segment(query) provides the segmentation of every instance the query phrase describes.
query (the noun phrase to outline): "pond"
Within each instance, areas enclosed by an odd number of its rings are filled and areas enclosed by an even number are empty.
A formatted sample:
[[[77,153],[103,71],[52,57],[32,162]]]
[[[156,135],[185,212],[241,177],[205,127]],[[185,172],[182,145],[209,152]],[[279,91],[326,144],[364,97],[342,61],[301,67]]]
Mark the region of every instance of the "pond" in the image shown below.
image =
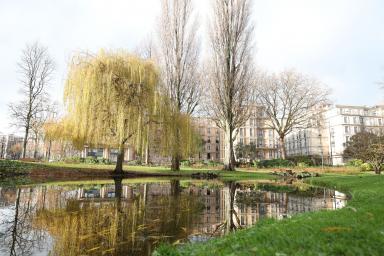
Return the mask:
[[[313,188],[303,184],[296,186],[283,186],[270,183],[264,184],[257,181],[225,182],[217,180],[212,181],[174,180],[115,180],[110,181],[88,181],[81,184],[69,184],[69,183],[0,188],[0,255],[150,255],[159,243],[166,242],[175,244],[202,241],[253,225],[263,218],[286,218],[298,213],[328,209],[332,210],[346,206],[346,195],[337,191],[321,188]]]

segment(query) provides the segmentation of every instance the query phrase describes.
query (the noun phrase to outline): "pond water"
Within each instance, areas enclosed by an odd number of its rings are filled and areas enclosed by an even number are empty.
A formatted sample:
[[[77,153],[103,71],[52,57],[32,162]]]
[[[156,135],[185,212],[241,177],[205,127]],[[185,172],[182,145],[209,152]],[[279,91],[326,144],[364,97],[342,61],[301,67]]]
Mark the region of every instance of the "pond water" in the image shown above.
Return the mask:
[[[159,243],[166,242],[177,244],[179,243],[203,241],[215,236],[220,236],[235,230],[253,225],[263,218],[285,218],[302,212],[342,208],[346,203],[346,195],[329,189],[304,187],[300,189],[293,187],[284,188],[261,184],[257,181],[236,182],[175,180],[154,180],[150,181],[136,180],[114,180],[110,181],[91,181],[73,185],[41,185],[17,187],[0,187],[0,255],[150,255]]]

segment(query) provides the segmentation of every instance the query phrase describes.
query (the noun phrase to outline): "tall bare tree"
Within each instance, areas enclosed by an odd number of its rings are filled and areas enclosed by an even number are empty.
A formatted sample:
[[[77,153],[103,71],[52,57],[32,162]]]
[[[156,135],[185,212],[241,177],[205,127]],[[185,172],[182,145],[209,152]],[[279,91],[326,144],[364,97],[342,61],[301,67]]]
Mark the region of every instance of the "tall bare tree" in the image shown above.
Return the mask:
[[[22,86],[20,92],[22,95],[22,99],[16,103],[12,103],[9,105],[10,113],[14,125],[24,129],[25,135],[24,133],[23,152],[22,157],[25,158],[28,139],[33,119],[45,111],[46,104],[48,97],[47,92],[47,88],[54,70],[54,65],[53,61],[49,55],[47,48],[41,45],[37,42],[26,46],[22,53],[22,57],[18,65],[21,77],[20,81]]]
[[[48,120],[53,119],[54,119],[57,113],[57,103],[50,103],[47,101],[44,107],[44,111],[41,112],[36,114],[31,120],[31,130],[33,134],[34,146],[34,151],[33,158],[36,159],[38,158],[38,149],[40,140],[44,135],[44,126],[47,122]]]
[[[207,91],[208,101],[207,108],[210,116],[212,116],[218,126],[224,130],[225,134],[225,146],[224,169],[229,170],[234,170],[235,166],[234,147],[233,143],[237,135],[238,128],[244,125],[249,118],[250,114],[249,107],[253,103],[252,98],[253,81],[252,70],[253,63],[252,58],[252,35],[254,28],[250,18],[252,9],[251,0],[216,0],[214,4],[214,14],[210,30],[210,37],[212,57],[210,68],[209,81],[210,83]]]
[[[276,75],[263,75],[258,82],[257,94],[260,104],[264,106],[265,114],[270,118],[269,122],[269,126],[276,131],[279,137],[280,154],[283,159],[286,159],[285,138],[292,130],[308,128],[318,124],[314,119],[321,116],[322,107],[328,103],[329,90],[314,79],[294,71],[290,70]]]
[[[200,96],[198,73],[199,50],[198,41],[196,34],[198,27],[194,14],[193,6],[191,0],[162,0],[162,12],[161,14],[158,38],[159,50],[157,56],[161,65],[161,69],[163,80],[163,93],[167,95],[171,100],[174,119],[177,120],[181,114],[192,115],[198,104]],[[182,146],[180,142],[180,129],[176,127],[173,144],[172,163],[172,170],[179,170],[181,157],[180,151]]]

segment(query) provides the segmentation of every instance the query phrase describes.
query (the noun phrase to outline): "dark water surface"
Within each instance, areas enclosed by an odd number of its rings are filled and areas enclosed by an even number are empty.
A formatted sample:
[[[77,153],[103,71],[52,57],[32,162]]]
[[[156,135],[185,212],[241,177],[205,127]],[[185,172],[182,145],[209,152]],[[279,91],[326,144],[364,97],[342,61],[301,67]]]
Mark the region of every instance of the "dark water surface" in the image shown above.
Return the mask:
[[[346,196],[339,192],[327,189],[306,187],[303,183],[299,187],[282,188],[269,185],[262,185],[256,181],[236,182],[169,180],[116,180],[112,181],[89,182],[79,185],[41,185],[21,187],[0,187],[0,255],[146,255],[150,255],[160,242],[179,243],[203,241],[215,236],[219,236],[235,230],[253,225],[262,218],[271,218],[282,219],[301,212],[342,208],[346,203]]]

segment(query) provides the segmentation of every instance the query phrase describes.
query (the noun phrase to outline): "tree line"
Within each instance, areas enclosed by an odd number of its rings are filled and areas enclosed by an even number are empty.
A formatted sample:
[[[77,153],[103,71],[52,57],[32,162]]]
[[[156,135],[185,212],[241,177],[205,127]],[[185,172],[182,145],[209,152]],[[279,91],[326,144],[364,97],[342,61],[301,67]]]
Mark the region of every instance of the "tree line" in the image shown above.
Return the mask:
[[[320,106],[327,104],[329,91],[317,80],[293,70],[285,71],[279,74],[261,72],[254,63],[254,24],[251,18],[253,6],[253,0],[215,0],[212,4],[208,38],[209,38],[207,61],[202,60],[200,39],[197,32],[200,26],[197,13],[191,0],[162,0],[161,9],[156,36],[139,46],[136,54],[125,51],[101,51],[95,54],[83,53],[72,57],[65,85],[64,97],[65,113],[60,120],[54,120],[55,112],[48,102],[47,87],[53,75],[54,65],[45,47],[37,43],[29,46],[23,51],[20,67],[23,87],[23,100],[10,106],[11,115],[16,125],[23,128],[25,133],[23,152],[24,158],[29,135],[34,126],[43,127],[48,141],[57,140],[70,141],[79,149],[85,145],[118,148],[118,160],[114,171],[121,174],[125,148],[130,144],[149,163],[150,148],[155,148],[157,154],[170,157],[172,170],[180,170],[180,161],[194,154],[201,141],[192,121],[193,116],[208,116],[224,131],[224,170],[235,170],[234,144],[239,128],[245,125],[251,114],[250,106],[262,105],[269,120],[268,125],[279,134],[281,156],[286,158],[284,139],[293,129],[306,127],[312,124],[311,117],[315,116]]]

